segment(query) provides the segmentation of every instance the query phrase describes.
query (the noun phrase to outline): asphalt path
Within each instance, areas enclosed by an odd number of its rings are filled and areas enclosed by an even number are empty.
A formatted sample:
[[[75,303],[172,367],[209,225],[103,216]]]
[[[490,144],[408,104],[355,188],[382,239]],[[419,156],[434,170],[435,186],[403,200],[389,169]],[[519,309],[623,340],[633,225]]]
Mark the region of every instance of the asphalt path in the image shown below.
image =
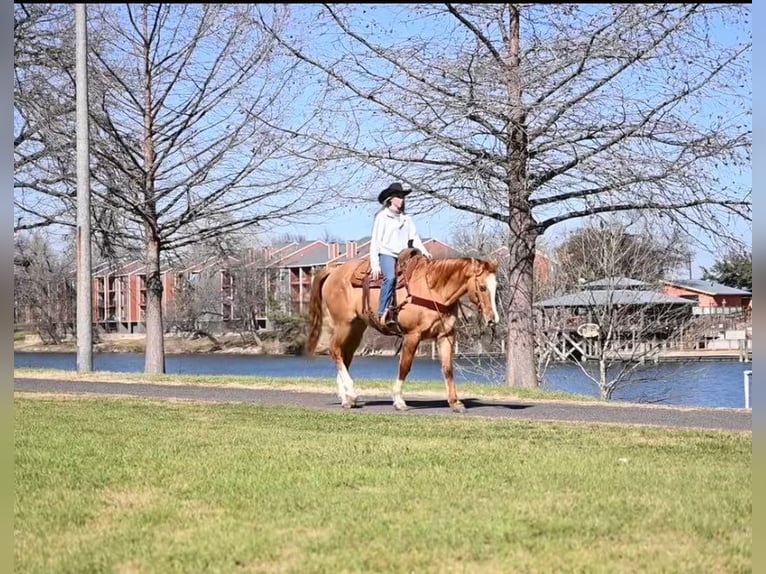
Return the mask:
[[[518,420],[593,423],[746,431],[752,431],[752,410],[729,408],[695,408],[615,403],[521,400],[507,399],[503,400],[466,396],[460,397],[466,408],[464,415],[451,412],[445,399],[405,393],[404,397],[411,409],[403,412],[394,411],[390,396],[382,394],[363,394],[359,397],[364,403],[363,407],[345,411],[356,414],[396,414],[402,416],[424,415],[441,416],[475,416]],[[14,378],[14,391],[84,395],[107,395],[154,399],[169,399],[214,402],[231,402],[289,406],[342,411],[338,397],[332,392],[313,392],[225,386],[177,385],[125,382],[76,381],[32,378]]]

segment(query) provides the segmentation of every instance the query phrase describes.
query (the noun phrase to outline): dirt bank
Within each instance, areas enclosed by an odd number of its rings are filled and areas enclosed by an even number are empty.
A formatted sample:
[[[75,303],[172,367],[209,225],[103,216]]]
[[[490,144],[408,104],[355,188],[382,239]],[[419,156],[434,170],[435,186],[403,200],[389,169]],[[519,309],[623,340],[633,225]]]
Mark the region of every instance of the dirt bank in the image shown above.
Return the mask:
[[[222,336],[214,341],[208,338],[194,338],[166,335],[164,339],[165,352],[169,354],[212,353],[263,354],[281,354],[281,345],[277,342],[265,342],[261,345],[245,343],[240,336]],[[110,335],[100,337],[94,344],[94,352],[137,352],[141,353],[145,351],[145,339],[143,335]],[[45,344],[37,337],[28,337],[14,342],[14,351],[37,352],[76,352],[76,340],[69,340],[60,344]]]

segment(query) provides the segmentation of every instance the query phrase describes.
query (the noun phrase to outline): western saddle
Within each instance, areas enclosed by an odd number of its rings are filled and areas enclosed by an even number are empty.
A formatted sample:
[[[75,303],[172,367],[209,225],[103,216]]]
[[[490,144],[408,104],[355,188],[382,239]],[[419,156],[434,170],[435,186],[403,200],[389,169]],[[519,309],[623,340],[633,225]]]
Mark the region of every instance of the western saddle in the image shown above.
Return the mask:
[[[351,286],[363,288],[363,312],[368,318],[371,325],[384,334],[402,334],[397,325],[395,332],[379,322],[376,311],[371,308],[370,301],[370,289],[380,288],[382,284],[382,277],[373,280],[370,275],[371,267],[369,258],[365,258],[359,262],[351,277]],[[400,253],[395,266],[396,282],[393,300],[389,308],[389,314],[394,313],[393,318],[397,319],[399,309],[406,303],[409,296],[409,281],[414,267],[411,263],[416,256],[422,254],[417,248],[407,248]],[[397,289],[405,289],[408,295],[404,301],[397,305],[396,294]]]

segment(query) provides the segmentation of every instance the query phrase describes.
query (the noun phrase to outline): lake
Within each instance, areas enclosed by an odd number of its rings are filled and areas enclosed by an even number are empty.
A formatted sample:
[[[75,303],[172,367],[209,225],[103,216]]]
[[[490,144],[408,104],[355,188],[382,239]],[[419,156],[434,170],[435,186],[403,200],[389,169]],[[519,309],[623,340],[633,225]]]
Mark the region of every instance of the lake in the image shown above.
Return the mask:
[[[694,361],[652,364],[640,367],[622,387],[615,392],[612,398],[631,402],[652,403],[681,406],[726,407],[743,408],[744,403],[743,371],[752,370],[752,362],[722,361]],[[183,374],[244,375],[293,378],[310,377],[335,379],[335,367],[327,355],[314,357],[220,354],[198,354],[170,355],[166,355],[166,372],[170,374]],[[578,366],[569,364],[556,364],[545,371],[544,388],[598,397],[597,385],[588,379]],[[503,365],[496,360],[459,359],[454,362],[456,383],[479,382],[490,386],[502,384]],[[350,372],[356,380],[375,379],[393,379],[397,376],[398,357],[364,356],[355,358]],[[14,352],[14,367],[28,367],[76,370],[76,353]],[[94,371],[143,372],[144,355],[140,353],[94,353]],[[418,356],[414,361],[407,381],[441,381],[441,371],[439,361]],[[413,390],[417,384],[405,384],[404,391]]]

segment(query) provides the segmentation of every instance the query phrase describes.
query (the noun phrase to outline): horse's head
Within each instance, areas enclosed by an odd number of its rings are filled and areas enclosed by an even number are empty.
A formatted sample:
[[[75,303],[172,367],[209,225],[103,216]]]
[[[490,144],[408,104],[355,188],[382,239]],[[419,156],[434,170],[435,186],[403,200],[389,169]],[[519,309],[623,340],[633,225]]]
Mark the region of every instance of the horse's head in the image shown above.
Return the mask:
[[[469,298],[479,309],[487,326],[492,327],[499,321],[499,317],[497,309],[496,300],[497,282],[496,278],[497,264],[495,261],[488,261],[477,259],[472,260],[471,277],[468,284],[468,294]]]

